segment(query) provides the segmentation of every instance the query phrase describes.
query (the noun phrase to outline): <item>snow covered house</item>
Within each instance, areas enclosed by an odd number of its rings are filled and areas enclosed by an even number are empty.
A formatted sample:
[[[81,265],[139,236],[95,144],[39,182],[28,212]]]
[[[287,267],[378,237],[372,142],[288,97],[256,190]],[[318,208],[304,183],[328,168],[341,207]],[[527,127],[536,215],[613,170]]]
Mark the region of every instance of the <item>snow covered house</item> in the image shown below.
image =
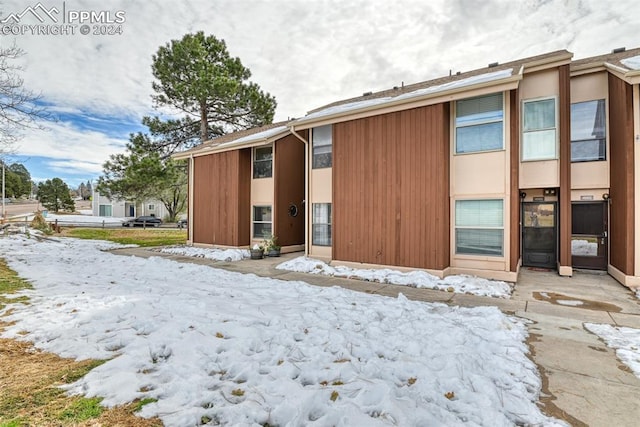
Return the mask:
[[[122,200],[113,200],[105,196],[94,190],[92,197],[92,210],[94,216],[124,218],[145,215],[152,215],[164,220],[168,213],[163,203],[157,200],[149,200],[142,203],[136,204],[130,201]]]
[[[189,159],[189,224],[189,240],[192,244],[240,247],[247,247],[261,242],[268,236],[275,235],[284,252],[302,250],[305,241],[304,168],[304,144],[292,133],[285,123],[276,123],[257,128],[225,135],[173,156],[179,159]]]
[[[282,168],[298,168],[306,202],[303,242],[306,254],[338,264],[379,267],[388,266],[424,269],[438,276],[465,273],[515,282],[520,267],[556,269],[560,275],[571,276],[574,268],[603,269],[627,286],[640,288],[640,198],[635,196],[640,186],[640,150],[635,150],[635,141],[640,140],[640,49],[616,49],[610,54],[574,61],[572,53],[562,50],[466,72],[339,101],[314,110],[302,118],[278,125],[282,133],[305,152],[295,165],[288,162]],[[197,237],[198,229],[221,215],[217,212],[198,213],[199,200],[207,196],[211,173],[220,184],[229,174],[212,161],[208,166],[195,155],[197,150],[178,155],[190,159],[190,216],[194,215],[192,243],[218,243]],[[254,189],[247,181],[227,200],[243,204],[243,216],[227,217],[227,222],[245,230],[256,225],[255,202],[236,197]],[[234,162],[241,164],[240,157],[257,159],[254,147],[249,151],[237,150]],[[281,135],[244,143],[268,145]],[[232,246],[247,245],[246,230],[243,239],[225,240]],[[221,150],[222,141],[209,150]],[[247,133],[261,134],[260,128]],[[250,177],[247,165],[243,176]]]

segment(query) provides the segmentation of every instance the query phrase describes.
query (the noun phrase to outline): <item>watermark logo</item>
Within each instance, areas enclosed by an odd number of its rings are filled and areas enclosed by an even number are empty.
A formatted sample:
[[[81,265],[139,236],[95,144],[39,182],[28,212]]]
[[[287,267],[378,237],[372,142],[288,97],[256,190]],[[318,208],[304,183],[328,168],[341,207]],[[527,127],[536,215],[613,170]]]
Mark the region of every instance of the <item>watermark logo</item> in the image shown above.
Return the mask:
[[[36,4],[27,6],[23,11],[11,13],[0,19],[0,35],[72,35],[76,34],[87,35],[121,35],[123,31],[123,25],[126,21],[126,14],[124,10],[83,10],[69,7],[66,1],[51,7],[44,6],[41,1]]]

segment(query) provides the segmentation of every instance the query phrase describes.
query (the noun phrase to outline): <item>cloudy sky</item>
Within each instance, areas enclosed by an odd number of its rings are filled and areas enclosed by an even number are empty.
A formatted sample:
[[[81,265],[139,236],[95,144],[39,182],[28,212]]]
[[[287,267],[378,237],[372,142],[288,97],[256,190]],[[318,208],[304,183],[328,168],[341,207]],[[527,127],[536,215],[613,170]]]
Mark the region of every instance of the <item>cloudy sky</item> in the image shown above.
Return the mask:
[[[39,94],[59,121],[47,124],[48,131],[26,132],[7,162],[22,161],[36,181],[59,176],[73,187],[101,175],[101,165],[111,154],[123,151],[129,133],[144,130],[140,124],[142,116],[158,114],[151,103],[151,58],[160,46],[187,33],[202,30],[225,40],[231,55],[240,57],[244,65],[252,70],[252,80],[277,99],[276,120],[302,116],[309,110],[333,101],[379,90],[447,75],[450,71],[464,71],[565,48],[580,58],[606,53],[616,47],[640,47],[640,17],[635,0],[363,0],[197,0],[185,1],[151,0],[143,1],[41,0],[40,15],[45,25],[54,23],[41,10],[55,8],[60,12],[107,12],[111,18],[124,17],[120,35],[82,35],[78,24],[74,34],[38,35],[27,29],[18,34],[0,34],[0,45],[4,47],[15,43],[27,53],[23,58],[25,86]],[[23,12],[27,6],[37,7],[39,0],[0,0],[1,20]],[[40,24],[30,13],[23,15],[20,24]]]

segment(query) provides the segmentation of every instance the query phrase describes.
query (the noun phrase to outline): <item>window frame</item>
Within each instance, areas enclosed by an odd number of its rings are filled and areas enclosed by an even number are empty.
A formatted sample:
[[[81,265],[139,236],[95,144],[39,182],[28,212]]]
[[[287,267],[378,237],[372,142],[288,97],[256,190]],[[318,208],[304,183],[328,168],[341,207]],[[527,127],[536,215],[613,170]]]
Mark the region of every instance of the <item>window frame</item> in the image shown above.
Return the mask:
[[[522,162],[557,160],[559,159],[559,134],[558,130],[559,124],[558,97],[554,95],[552,96],[547,96],[527,99],[523,99],[521,105],[521,141],[520,145],[521,157]],[[525,130],[525,119],[526,121],[525,108],[526,104],[544,101],[548,101],[549,100],[554,100],[554,126],[552,127],[539,128],[532,130]],[[544,156],[540,157],[525,158],[525,134],[532,134],[536,132],[546,132],[553,129],[554,133],[554,152],[552,156],[548,157]]]
[[[147,206],[147,210],[155,210],[155,204],[148,204]]]
[[[252,152],[252,178],[254,179],[273,178],[273,166],[274,148],[272,143],[268,145],[253,147]],[[266,164],[267,162],[271,165],[268,169],[269,172],[268,175],[260,176],[256,176],[256,171],[258,170],[256,167],[256,163],[262,163]],[[269,148],[271,152],[270,158],[265,160],[256,160],[257,151],[260,149],[264,149]]]
[[[505,93],[502,91],[466,98],[455,100],[454,105],[455,111],[453,115],[453,149],[454,155],[462,155],[492,152],[505,150],[505,104]],[[499,147],[494,147],[480,150],[466,151],[459,151],[458,142],[458,128],[470,128],[476,126],[481,126],[495,123],[501,123],[501,143]],[[463,124],[458,124],[458,114],[459,110],[458,103],[480,98],[491,97],[493,96],[500,97],[502,106],[501,110],[502,114],[499,119],[493,118],[482,120],[477,120]]]
[[[113,205],[111,204],[99,204],[99,215],[97,216],[104,217],[112,217],[113,215]],[[106,212],[107,209],[105,208],[109,208],[109,212],[108,216],[105,211],[105,214],[102,214],[102,213],[103,207]]]
[[[312,128],[311,131],[312,138],[311,139],[312,169],[319,169],[332,168],[333,164],[333,126],[330,124]],[[317,144],[315,134],[317,129],[321,129],[324,128],[329,128],[329,143]],[[318,159],[320,155],[328,155],[330,160],[328,165],[317,164],[320,163]],[[329,147],[329,153],[317,153],[318,148],[323,148],[325,147]]]
[[[475,256],[497,258],[505,258],[505,198],[493,197],[491,198],[456,199],[454,202],[453,225],[453,230],[454,234],[453,239],[453,251],[456,256]],[[460,203],[471,202],[493,202],[496,201],[501,201],[501,209],[500,226],[478,225],[478,222],[474,225],[458,225],[458,211]],[[461,252],[458,247],[458,230],[480,230],[478,231],[493,230],[500,231],[501,242],[500,247],[500,253],[496,254],[489,251],[484,253],[480,252]]]
[[[312,223],[311,230],[312,246],[319,246],[332,247],[332,202],[322,202],[320,203],[312,203]],[[329,222],[316,222],[316,217],[315,212],[316,206],[320,206],[322,205],[327,205],[328,207],[327,214],[328,212],[328,218],[322,218],[327,220]],[[328,231],[328,242],[316,243],[318,242],[316,234],[316,227],[325,227]]]
[[[265,239],[269,235],[273,235],[273,205],[252,205],[252,239]],[[256,221],[256,208],[269,208],[269,212],[271,220],[267,221],[262,220],[260,221]],[[263,231],[261,236],[256,235],[256,224],[270,224],[270,229],[268,234]]]
[[[606,97],[577,102],[571,103],[571,108],[570,121],[572,134],[573,133],[574,128],[573,115],[573,106],[578,104],[595,103],[602,101],[604,108],[604,136],[601,138],[579,139],[574,140],[572,135],[570,139],[571,149],[571,163],[578,163],[607,161],[607,144],[608,146],[607,137],[607,119],[608,115],[607,111],[608,107]],[[603,153],[602,158],[595,158],[574,160],[573,155],[573,147],[575,143],[589,142],[590,141],[596,141],[603,144]],[[596,103],[596,115],[598,107]]]

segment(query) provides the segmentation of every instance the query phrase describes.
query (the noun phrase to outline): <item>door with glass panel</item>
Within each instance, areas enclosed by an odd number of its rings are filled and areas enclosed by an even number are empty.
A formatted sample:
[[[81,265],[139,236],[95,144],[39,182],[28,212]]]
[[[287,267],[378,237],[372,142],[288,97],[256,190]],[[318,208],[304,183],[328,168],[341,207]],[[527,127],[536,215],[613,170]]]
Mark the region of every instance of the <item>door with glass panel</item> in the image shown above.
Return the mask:
[[[607,202],[574,202],[572,205],[572,239],[571,243],[572,259],[572,266],[575,268],[606,270],[608,262],[608,207]]]
[[[557,256],[557,202],[522,202],[522,225],[523,265],[531,267],[552,268],[556,268]]]

